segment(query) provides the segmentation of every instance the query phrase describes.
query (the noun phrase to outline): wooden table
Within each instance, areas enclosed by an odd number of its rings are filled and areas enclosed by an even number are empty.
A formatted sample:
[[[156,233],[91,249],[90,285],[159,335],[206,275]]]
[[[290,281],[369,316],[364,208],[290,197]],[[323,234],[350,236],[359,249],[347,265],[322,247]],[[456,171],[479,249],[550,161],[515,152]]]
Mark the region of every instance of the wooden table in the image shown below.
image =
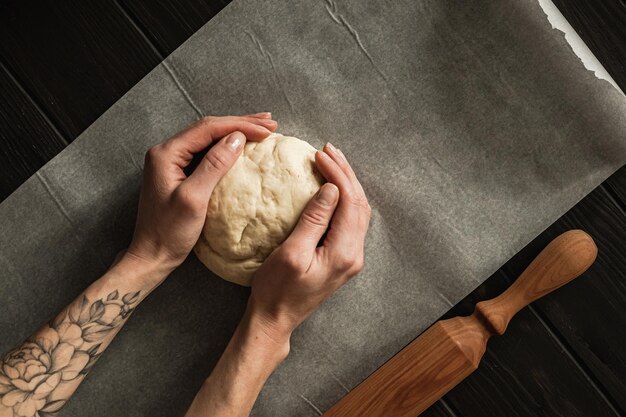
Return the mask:
[[[613,416],[626,414],[626,170],[622,168],[543,233],[470,295],[451,310],[446,316],[470,313],[476,301],[500,293],[549,240],[564,230],[576,227],[586,230],[596,239],[600,252],[597,262],[585,276],[519,314],[508,329],[506,336],[492,340],[479,370],[423,415],[454,417],[487,416]],[[159,62],[227,4],[227,0],[62,0],[5,0],[0,6],[0,200],[5,198],[39,168],[66,146]],[[621,87],[626,92],[626,4],[621,0],[555,0],[556,4]]]

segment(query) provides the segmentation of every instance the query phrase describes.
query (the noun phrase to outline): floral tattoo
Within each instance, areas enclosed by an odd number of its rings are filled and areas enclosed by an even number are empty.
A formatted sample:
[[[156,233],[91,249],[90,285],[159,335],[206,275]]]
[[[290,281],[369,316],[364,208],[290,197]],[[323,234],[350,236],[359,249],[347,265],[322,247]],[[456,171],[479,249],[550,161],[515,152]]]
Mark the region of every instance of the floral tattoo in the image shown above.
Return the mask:
[[[104,338],[118,327],[134,310],[133,305],[138,301],[140,292],[127,293],[121,298],[117,290],[112,292],[104,299],[99,299],[92,303],[84,296],[74,302],[58,316],[20,346],[6,354],[0,363],[0,417],[54,417],[63,406],[102,353],[101,346]]]

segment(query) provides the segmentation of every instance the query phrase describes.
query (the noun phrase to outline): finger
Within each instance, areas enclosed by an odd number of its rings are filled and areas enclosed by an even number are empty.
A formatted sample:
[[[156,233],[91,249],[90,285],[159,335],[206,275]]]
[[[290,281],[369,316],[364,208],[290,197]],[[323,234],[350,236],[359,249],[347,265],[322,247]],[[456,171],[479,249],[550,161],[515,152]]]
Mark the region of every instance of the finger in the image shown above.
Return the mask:
[[[246,142],[246,137],[243,132],[236,131],[224,137],[209,150],[193,173],[179,186],[182,194],[190,195],[202,202],[208,202],[213,191],[218,182],[228,171],[234,164],[238,158]]]
[[[317,245],[326,231],[328,227],[338,202],[339,196],[339,190],[333,183],[325,183],[307,205],[294,229],[283,245],[287,248],[291,246],[296,247],[313,257]]]
[[[217,122],[241,122],[243,121],[259,125],[265,127],[270,130],[276,129],[278,123],[270,118],[262,117],[257,117],[256,115],[252,115],[236,116],[228,115],[226,116],[207,116],[200,119],[190,126],[191,129],[197,125],[210,124]]]
[[[242,120],[261,125],[265,127],[270,128],[273,126],[277,126],[277,122],[271,118],[271,113],[267,112],[258,113],[247,115],[243,115],[209,116],[204,117],[195,123],[199,123],[220,120],[226,121],[231,120]]]
[[[193,154],[201,151],[220,138],[235,131],[240,131],[246,136],[247,140],[255,141],[259,141],[270,135],[272,131],[276,129],[276,125],[268,127],[257,123],[250,122],[244,118],[232,117],[221,117],[217,118],[206,118],[202,119],[164,143],[165,147],[175,152],[182,158],[189,160]],[[252,119],[258,122],[262,119]]]
[[[360,231],[361,231],[359,238],[362,236],[361,243],[364,244],[364,239],[368,228],[371,215],[371,208],[368,202],[363,188],[352,168],[341,150],[337,148],[330,143],[327,143],[324,148],[324,152],[327,153],[350,179],[354,188],[358,201],[361,207],[361,214],[359,218]]]
[[[251,115],[246,115],[246,117],[250,117],[266,119],[272,119],[272,117],[271,112],[259,112],[261,113],[249,114]]]
[[[359,247],[358,237],[360,236],[359,227],[359,219],[361,215],[357,201],[355,191],[350,180],[337,164],[324,152],[318,151],[316,154],[316,164],[321,174],[330,182],[334,184],[338,187],[340,193],[338,205],[331,222],[331,227],[320,250],[327,250],[331,257],[338,255],[351,255],[355,254]]]
[[[350,179],[355,191],[357,197],[359,208],[359,224],[358,229],[353,237],[357,245],[356,251],[352,256],[347,265],[348,278],[349,278],[362,270],[364,261],[365,238],[369,225],[371,214],[371,208],[368,202],[364,191],[347,159],[341,150],[335,147],[331,143],[327,143],[323,151],[327,153]]]
[[[358,180],[354,171],[342,151],[334,146],[330,142],[325,145],[324,150],[337,164],[342,170],[350,179],[357,194],[363,199],[365,204],[368,204],[364,190],[362,186]]]
[[[245,116],[224,116],[219,118],[226,120],[233,119],[240,119],[251,123],[260,125],[265,127],[271,130],[275,130],[278,124],[275,120],[265,117],[261,117],[253,115]]]

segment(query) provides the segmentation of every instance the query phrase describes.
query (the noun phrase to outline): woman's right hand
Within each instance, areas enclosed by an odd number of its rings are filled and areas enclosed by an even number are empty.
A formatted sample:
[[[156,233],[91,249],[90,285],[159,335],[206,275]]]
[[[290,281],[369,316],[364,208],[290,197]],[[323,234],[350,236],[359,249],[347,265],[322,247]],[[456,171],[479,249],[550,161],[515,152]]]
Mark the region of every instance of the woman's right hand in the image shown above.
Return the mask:
[[[371,210],[363,189],[350,165],[342,152],[328,143],[323,150],[316,153],[316,165],[327,181],[309,203],[292,233],[266,260],[256,273],[252,282],[252,292],[246,314],[262,327],[264,332],[275,341],[287,343],[292,331],[337,289],[362,270],[364,261],[364,242],[371,215]],[[317,245],[328,228],[322,247]]]
[[[266,260],[253,277],[252,290],[247,309],[224,353],[190,407],[187,416],[248,416],[254,402],[264,383],[277,366],[288,355],[290,335],[294,329],[337,289],[362,269],[364,242],[371,211],[362,188],[349,164],[341,152],[328,145],[316,155],[316,162],[319,170],[328,181],[308,204],[293,232]],[[330,225],[322,246],[316,246]]]

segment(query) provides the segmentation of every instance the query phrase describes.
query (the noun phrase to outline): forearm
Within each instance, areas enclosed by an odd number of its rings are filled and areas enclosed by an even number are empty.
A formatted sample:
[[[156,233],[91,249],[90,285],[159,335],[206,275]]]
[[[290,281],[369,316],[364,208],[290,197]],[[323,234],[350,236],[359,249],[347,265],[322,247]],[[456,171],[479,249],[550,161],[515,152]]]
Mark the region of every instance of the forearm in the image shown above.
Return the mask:
[[[136,307],[162,280],[168,271],[164,268],[129,257],[124,257],[104,275],[91,285],[57,316],[38,330],[22,344],[6,354],[0,362],[0,416],[21,416],[54,415],[64,406],[95,362],[110,343]]]
[[[259,318],[248,310],[236,330],[227,347],[210,376],[200,389],[185,417],[243,417],[248,416],[257,397],[266,380],[287,355],[289,350],[289,338],[287,334],[270,336],[264,330],[264,324],[260,322]]]

